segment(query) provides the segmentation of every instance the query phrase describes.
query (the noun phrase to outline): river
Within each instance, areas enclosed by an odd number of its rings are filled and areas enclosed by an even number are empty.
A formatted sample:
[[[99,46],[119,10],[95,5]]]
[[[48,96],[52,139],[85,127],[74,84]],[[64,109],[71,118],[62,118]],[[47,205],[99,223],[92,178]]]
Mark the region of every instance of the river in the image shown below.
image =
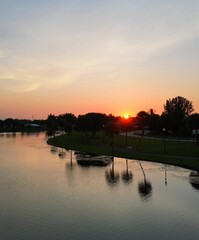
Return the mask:
[[[70,150],[53,149],[46,144],[46,138],[44,133],[23,134],[0,133],[0,240],[37,240],[104,239],[176,239],[190,240],[199,238],[199,216],[198,212],[199,198],[199,173],[187,169],[155,163],[117,158],[87,156]]]

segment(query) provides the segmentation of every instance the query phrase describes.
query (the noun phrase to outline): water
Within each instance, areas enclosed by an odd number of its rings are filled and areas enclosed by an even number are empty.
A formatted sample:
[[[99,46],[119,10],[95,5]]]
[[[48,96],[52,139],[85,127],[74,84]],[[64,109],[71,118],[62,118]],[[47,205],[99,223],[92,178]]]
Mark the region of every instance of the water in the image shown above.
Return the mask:
[[[0,134],[0,236],[0,240],[10,240],[14,239],[21,240],[40,240],[91,239],[198,239],[199,231],[198,223],[199,219],[198,209],[199,197],[199,183],[197,173],[190,170],[160,164],[141,161],[114,158],[114,163],[111,158],[106,158],[103,164],[101,160],[93,162],[89,161],[87,156],[67,151],[63,157],[58,155],[61,149],[52,149],[47,145],[44,134],[18,134]]]

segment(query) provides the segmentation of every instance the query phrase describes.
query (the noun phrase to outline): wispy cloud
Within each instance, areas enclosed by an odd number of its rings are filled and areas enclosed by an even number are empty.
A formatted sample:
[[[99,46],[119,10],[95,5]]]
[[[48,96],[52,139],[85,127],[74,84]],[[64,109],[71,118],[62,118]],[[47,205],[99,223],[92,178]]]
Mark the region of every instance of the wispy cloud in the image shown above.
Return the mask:
[[[25,92],[30,92],[34,91],[38,89],[38,84],[26,80],[14,79],[4,78],[0,78],[1,88],[3,90],[14,92],[22,93]]]

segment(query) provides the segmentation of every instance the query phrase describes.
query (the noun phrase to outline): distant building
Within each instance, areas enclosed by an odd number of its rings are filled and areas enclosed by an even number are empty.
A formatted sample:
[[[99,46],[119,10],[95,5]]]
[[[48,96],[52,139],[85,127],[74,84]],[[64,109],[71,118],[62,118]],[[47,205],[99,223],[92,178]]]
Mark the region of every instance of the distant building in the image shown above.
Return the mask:
[[[23,126],[27,129],[30,130],[41,130],[41,126],[39,124],[27,123]]]

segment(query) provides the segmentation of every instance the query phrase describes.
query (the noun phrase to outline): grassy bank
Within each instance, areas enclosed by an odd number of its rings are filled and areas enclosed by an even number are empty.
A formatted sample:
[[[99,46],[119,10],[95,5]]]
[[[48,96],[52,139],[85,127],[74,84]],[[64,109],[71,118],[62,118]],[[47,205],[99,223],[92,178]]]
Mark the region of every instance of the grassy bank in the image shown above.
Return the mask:
[[[199,148],[194,143],[190,142],[183,142],[164,139],[143,139],[140,137],[127,137],[127,148],[126,145],[126,140],[125,136],[116,136],[114,139],[113,149],[110,144],[110,139],[106,137],[103,133],[99,133],[94,137],[83,135],[77,132],[74,132],[73,135],[64,135],[49,139],[48,144],[63,148],[95,154],[100,154],[131,159],[137,159],[163,163],[170,164],[192,169],[199,170]]]

